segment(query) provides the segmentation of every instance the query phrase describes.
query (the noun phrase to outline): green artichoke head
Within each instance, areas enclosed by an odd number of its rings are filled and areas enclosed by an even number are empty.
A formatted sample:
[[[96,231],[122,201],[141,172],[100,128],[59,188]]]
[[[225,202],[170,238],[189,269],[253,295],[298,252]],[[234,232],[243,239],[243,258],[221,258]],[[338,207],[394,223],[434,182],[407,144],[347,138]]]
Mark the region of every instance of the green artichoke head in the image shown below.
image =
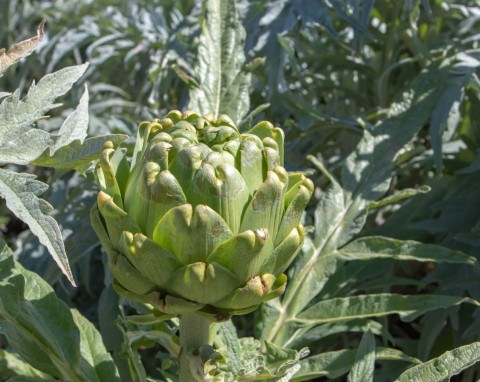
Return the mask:
[[[191,112],[170,111],[164,118],[142,123],[139,128],[132,160],[128,161],[124,150],[106,146],[96,168],[96,177],[101,190],[96,204],[92,210],[92,223],[109,257],[109,267],[114,277],[114,287],[119,294],[133,300],[148,303],[161,312],[172,315],[195,311],[220,319],[254,310],[263,302],[278,296],[284,291],[287,279],[283,273],[292,261],[302,245],[305,233],[299,219],[313,192],[313,183],[300,173],[287,173],[283,166],[283,132],[268,122],[260,122],[247,133],[241,134],[228,116],[222,115],[216,120],[208,115],[203,117]]]

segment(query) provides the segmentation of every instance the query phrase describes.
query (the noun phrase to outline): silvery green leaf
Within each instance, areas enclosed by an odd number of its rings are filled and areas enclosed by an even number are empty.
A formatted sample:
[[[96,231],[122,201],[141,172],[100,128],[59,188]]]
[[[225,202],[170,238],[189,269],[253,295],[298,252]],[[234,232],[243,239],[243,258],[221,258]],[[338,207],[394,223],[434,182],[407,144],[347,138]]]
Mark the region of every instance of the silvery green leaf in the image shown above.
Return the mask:
[[[352,367],[348,376],[347,382],[372,382],[374,373],[375,365],[375,338],[371,331],[367,330],[362,337],[355,358],[355,362]]]
[[[126,139],[127,135],[116,134],[108,135],[92,137],[85,139],[82,144],[80,139],[73,140],[66,145],[59,148],[52,154],[50,148],[48,148],[37,158],[31,162],[34,165],[48,167],[52,167],[58,169],[73,169],[83,173],[95,159],[97,159],[104,148],[104,144],[109,141],[113,143],[116,146]]]
[[[471,344],[462,346],[446,352],[440,356],[430,360],[420,365],[411,368],[404,372],[395,382],[421,382],[425,381],[434,382],[440,382],[444,381],[466,369],[476,363],[480,361],[480,342],[475,342]]]
[[[4,242],[0,241],[0,293],[2,297],[0,301],[0,332],[6,336],[10,345],[21,357],[35,368],[57,379],[82,382],[87,382],[119,381],[117,370],[101,339],[100,335],[93,325],[77,312],[69,309],[63,301],[56,297],[51,286],[35,273],[26,270],[17,262],[13,258],[11,252]]]
[[[196,80],[191,82],[189,108],[202,114],[213,113],[216,118],[221,114],[228,114],[237,125],[248,112],[250,105],[249,97],[250,75],[244,68],[245,58],[244,51],[245,31],[238,17],[235,1],[207,0],[204,2],[205,12],[205,18],[203,22],[198,53],[198,61],[193,74]]]
[[[66,254],[61,233],[57,223],[54,218],[47,214],[53,209],[50,204],[37,196],[44,193],[48,187],[47,185],[34,179],[34,175],[16,173],[12,171],[0,168],[0,196],[6,200],[7,207],[20,219],[29,225],[30,230],[37,236],[42,244],[46,246],[54,259],[62,271],[72,284],[75,285]]]
[[[27,164],[38,157],[49,146],[53,146],[55,141],[54,136],[42,130],[33,127],[35,122],[51,109],[60,105],[54,103],[55,99],[66,93],[83,74],[89,64],[83,64],[62,69],[54,73],[44,76],[37,85],[32,84],[25,98],[21,99],[18,90],[4,99],[0,105],[0,164],[10,163],[21,164]],[[85,101],[84,97],[81,108],[85,108]]]
[[[473,257],[463,253],[443,246],[431,244],[425,244],[408,240],[404,241],[380,236],[371,236],[354,240],[339,250],[337,255],[344,260],[359,260],[364,261],[376,258],[389,258],[402,261],[428,261],[442,263],[448,263],[467,264],[478,267],[478,261]]]
[[[326,299],[314,304],[297,316],[294,321],[299,324],[310,325],[316,325],[326,323],[348,321],[354,319],[372,317],[382,317],[391,314],[397,314],[405,321],[411,321],[427,312],[438,309],[446,308],[464,303],[468,303],[479,305],[478,302],[472,299],[455,296],[441,295],[403,295],[397,294],[384,293],[380,294],[373,294]]]
[[[80,100],[77,107],[64,121],[58,133],[58,137],[53,145],[52,150],[54,152],[60,148],[67,145],[75,140],[79,140],[82,144],[87,135],[89,120],[88,108],[89,104],[89,95],[87,87],[85,85],[85,91]]]
[[[309,357],[300,361],[301,368],[292,380],[296,382],[303,381],[311,381],[319,377],[327,377],[331,379],[338,378],[347,373],[348,373],[355,361],[356,350],[343,350],[326,352]],[[375,354],[375,360],[381,360],[400,361],[421,364],[420,360],[409,356],[396,349],[384,348],[377,348]]]

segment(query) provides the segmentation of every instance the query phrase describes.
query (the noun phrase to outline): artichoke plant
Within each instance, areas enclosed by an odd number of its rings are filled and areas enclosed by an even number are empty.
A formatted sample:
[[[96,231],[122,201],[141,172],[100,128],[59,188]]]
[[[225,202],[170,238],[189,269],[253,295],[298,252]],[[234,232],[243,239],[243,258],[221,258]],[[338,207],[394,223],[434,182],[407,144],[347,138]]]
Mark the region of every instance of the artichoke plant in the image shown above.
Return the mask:
[[[139,128],[132,159],[129,164],[124,150],[107,145],[96,168],[96,177],[101,190],[92,212],[92,223],[109,257],[109,266],[114,278],[114,288],[121,295],[129,299],[150,304],[160,312],[170,315],[196,312],[215,320],[225,319],[234,314],[249,313],[263,302],[278,296],[285,290],[287,278],[283,273],[292,261],[302,245],[305,230],[299,221],[313,191],[313,183],[300,173],[287,173],[283,166],[284,138],[282,130],[267,122],[261,122],[242,135],[230,118],[224,114],[217,119],[209,115],[203,117],[191,112],[170,111],[164,118],[142,123]]]

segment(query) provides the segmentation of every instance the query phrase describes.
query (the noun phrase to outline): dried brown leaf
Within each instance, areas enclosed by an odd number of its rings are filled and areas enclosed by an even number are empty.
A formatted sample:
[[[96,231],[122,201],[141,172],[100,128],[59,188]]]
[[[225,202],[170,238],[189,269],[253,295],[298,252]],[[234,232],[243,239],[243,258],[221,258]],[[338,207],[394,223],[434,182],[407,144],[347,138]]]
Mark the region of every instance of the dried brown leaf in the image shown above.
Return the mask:
[[[5,47],[0,49],[0,75],[1,77],[7,68],[8,68],[20,59],[20,58],[25,57],[32,53],[41,42],[44,36],[44,31],[45,19],[39,25],[37,29],[37,35],[33,37],[15,44],[6,51]]]

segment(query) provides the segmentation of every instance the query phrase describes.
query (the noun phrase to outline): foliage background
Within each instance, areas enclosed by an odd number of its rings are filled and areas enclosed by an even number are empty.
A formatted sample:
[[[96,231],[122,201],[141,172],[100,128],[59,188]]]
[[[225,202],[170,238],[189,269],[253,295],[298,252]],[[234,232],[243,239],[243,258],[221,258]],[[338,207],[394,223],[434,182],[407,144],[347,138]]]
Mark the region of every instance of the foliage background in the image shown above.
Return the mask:
[[[318,378],[346,379],[356,354],[363,332],[375,334],[377,350],[375,381],[391,381],[420,360],[425,361],[479,340],[480,319],[477,303],[463,303],[465,297],[480,301],[478,257],[480,246],[480,204],[478,172],[480,168],[480,84],[476,72],[480,62],[478,17],[480,8],[477,1],[454,1],[290,0],[244,1],[237,1],[238,15],[245,29],[245,73],[251,74],[250,109],[257,114],[243,121],[243,125],[265,118],[286,129],[287,169],[307,171],[318,188],[305,216],[305,224],[312,226],[312,234],[298,263],[291,270],[292,277],[319,247],[325,223],[334,216],[327,202],[335,195],[356,201],[346,239],[328,238],[333,250],[342,253],[337,263],[319,263],[314,277],[325,282],[303,304],[302,314],[323,301],[330,301],[331,315],[311,327],[289,328],[282,338],[270,336],[264,325],[277,322],[274,302],[255,314],[234,319],[239,335],[268,339],[280,347],[310,348],[312,370],[303,362],[297,381]],[[38,127],[53,132],[77,104],[86,83],[89,90],[90,136],[122,132],[133,138],[138,122],[160,115],[173,108],[184,109],[188,104],[196,67],[202,5],[194,1],[38,1],[0,0],[3,23],[0,29],[0,46],[8,47],[31,36],[42,19],[46,19],[46,38],[35,54],[8,70],[0,80],[1,91],[28,90],[33,80],[70,65],[91,63],[80,81],[62,100],[63,106],[49,112],[50,118],[38,121]],[[104,327],[109,320],[106,302],[110,292],[98,242],[90,227],[89,210],[96,196],[91,179],[66,171],[27,166],[24,170],[51,185],[45,197],[55,208],[54,216],[61,226],[70,263],[79,287],[71,288],[47,252],[21,222],[0,202],[1,234],[24,267],[40,275],[70,307],[77,309],[100,329],[108,350],[116,349],[114,359],[121,365],[120,353],[130,354],[129,366],[118,366],[123,376],[134,362],[138,347],[147,375],[153,378],[169,378],[168,353],[159,338],[146,336],[147,328],[123,320],[121,326],[128,344],[120,351],[115,339],[120,329]],[[369,315],[365,306],[350,319],[340,319],[340,298],[372,294],[430,295],[427,310],[397,306]],[[446,247],[395,247],[397,242],[369,242],[360,250],[354,245],[341,251],[351,240],[376,235]],[[0,379],[21,375],[0,352]],[[393,139],[388,144],[365,138],[365,131],[383,131]],[[471,381],[480,378],[478,367],[465,368],[456,380]],[[129,315],[142,307],[128,304],[122,314]],[[378,257],[382,244],[391,249],[388,256]],[[457,261],[451,249],[470,255]],[[155,328],[165,336],[174,326]],[[10,350],[4,338],[1,347]],[[362,167],[362,159],[373,164]],[[394,354],[381,349],[398,349]],[[380,185],[381,193],[371,188]]]

